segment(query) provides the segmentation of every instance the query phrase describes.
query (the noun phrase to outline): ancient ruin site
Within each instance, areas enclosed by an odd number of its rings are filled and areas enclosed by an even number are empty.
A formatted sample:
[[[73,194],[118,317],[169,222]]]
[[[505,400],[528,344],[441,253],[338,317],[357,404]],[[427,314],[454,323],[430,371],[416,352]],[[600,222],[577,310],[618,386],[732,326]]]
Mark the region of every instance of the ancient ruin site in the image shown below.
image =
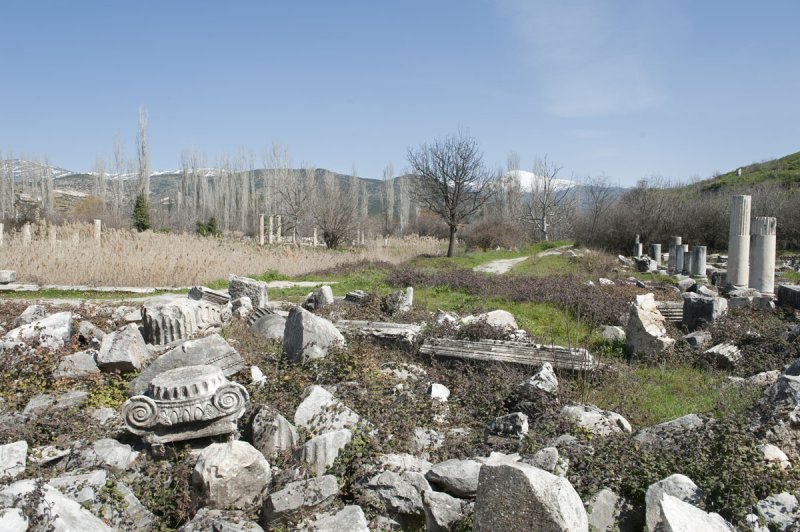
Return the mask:
[[[797,147],[800,4],[510,0],[443,2],[30,2],[4,5],[0,36],[4,51],[0,100],[0,532],[306,532],[788,532],[800,530],[800,154]]]

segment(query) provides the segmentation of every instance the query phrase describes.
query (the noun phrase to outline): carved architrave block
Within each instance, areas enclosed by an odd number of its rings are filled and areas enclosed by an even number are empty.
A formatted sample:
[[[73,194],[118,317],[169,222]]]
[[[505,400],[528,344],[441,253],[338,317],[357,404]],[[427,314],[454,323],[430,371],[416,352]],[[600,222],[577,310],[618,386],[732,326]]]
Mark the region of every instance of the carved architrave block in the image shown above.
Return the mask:
[[[232,433],[237,430],[237,420],[243,415],[250,396],[243,386],[229,381],[220,368],[208,365],[182,367],[167,371],[152,380],[145,395],[132,396],[122,407],[122,417],[129,431],[144,437],[147,442],[158,444]]]

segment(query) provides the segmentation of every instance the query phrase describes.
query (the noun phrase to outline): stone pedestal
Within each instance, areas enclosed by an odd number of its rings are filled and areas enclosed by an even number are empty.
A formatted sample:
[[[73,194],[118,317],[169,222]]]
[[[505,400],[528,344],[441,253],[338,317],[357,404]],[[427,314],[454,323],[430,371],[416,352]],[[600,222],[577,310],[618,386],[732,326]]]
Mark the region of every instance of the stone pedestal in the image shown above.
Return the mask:
[[[643,245],[640,243],[635,243],[633,247],[633,257],[641,257],[643,253]]]
[[[682,245],[682,237],[678,236],[671,236],[669,243],[668,270],[672,273],[675,273],[676,269],[676,264],[677,246]]]
[[[731,205],[727,273],[727,283],[737,287],[747,287],[749,280],[750,225],[751,195],[738,195],[731,198]]]
[[[129,431],[144,437],[149,443],[164,443],[232,433],[237,430],[237,421],[244,413],[249,397],[245,388],[239,384],[228,381],[219,367],[209,365],[189,366],[167,371],[152,380],[145,395],[137,395],[130,398],[122,407],[122,417]]]
[[[265,226],[264,222],[265,222],[263,213],[259,217],[259,246],[263,246],[265,243]]]
[[[650,249],[650,257],[655,260],[658,266],[661,267],[661,244],[651,244]]]
[[[95,241],[100,241],[101,237],[102,223],[100,219],[95,219],[94,221],[93,232],[93,236]]]
[[[706,262],[707,250],[706,246],[694,246],[692,249],[690,275],[698,280],[706,280]]]
[[[750,256],[749,287],[755,289],[764,294],[774,294],[774,288],[776,245],[776,217],[756,217],[752,220],[749,252]]]

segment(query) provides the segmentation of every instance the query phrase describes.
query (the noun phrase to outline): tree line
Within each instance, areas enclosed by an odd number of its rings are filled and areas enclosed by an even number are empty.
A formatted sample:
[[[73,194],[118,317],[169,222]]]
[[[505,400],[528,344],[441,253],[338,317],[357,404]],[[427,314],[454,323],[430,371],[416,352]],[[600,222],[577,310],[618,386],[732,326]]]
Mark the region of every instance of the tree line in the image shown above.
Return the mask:
[[[115,145],[110,164],[98,157],[91,179],[91,192],[71,209],[73,218],[102,218],[108,226],[196,231],[207,236],[231,231],[257,236],[260,215],[281,215],[283,239],[296,242],[310,237],[315,227],[326,246],[335,247],[358,240],[359,235],[381,236],[417,234],[448,238],[448,256],[454,255],[459,240],[478,248],[513,247],[539,240],[572,239],[589,246],[627,254],[636,233],[647,243],[666,243],[669,236],[680,235],[688,242],[718,250],[727,248],[729,196],[744,193],[753,195],[753,216],[777,216],[779,247],[800,248],[800,194],[783,186],[766,184],[735,189],[705,190],[698,186],[678,186],[660,178],[641,179],[632,189],[622,190],[604,176],[563,180],[562,167],[545,157],[534,160],[531,173],[522,173],[519,154],[510,154],[505,167],[490,171],[474,138],[462,132],[407,149],[408,174],[397,176],[391,163],[384,168],[382,182],[369,188],[367,181],[358,178],[355,166],[347,177],[303,163],[296,169],[285,145],[275,143],[263,153],[258,167],[255,152],[245,150],[233,157],[225,155],[211,168],[203,154],[189,149],[182,151],[179,171],[166,195],[153,194],[153,185],[163,178],[151,175],[146,108],[140,108],[135,159],[128,159],[120,142]],[[54,171],[47,161],[22,163],[10,156],[0,164],[0,218],[12,224],[38,217],[57,220],[54,196]],[[522,183],[521,176],[531,177],[531,183]]]

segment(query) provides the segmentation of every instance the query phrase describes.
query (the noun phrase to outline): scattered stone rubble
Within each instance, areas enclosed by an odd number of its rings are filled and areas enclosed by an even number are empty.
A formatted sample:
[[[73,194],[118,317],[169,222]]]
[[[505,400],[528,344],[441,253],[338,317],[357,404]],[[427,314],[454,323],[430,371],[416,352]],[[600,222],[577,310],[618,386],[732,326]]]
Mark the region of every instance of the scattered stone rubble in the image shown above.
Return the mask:
[[[56,375],[74,379],[102,371],[139,371],[120,414],[96,411],[98,423],[121,424],[139,443],[108,438],[82,444],[74,451],[57,447],[30,449],[26,440],[0,445],[0,530],[27,529],[29,517],[16,507],[38,492],[40,517],[57,529],[98,530],[148,528],[157,519],[121,481],[148,452],[163,452],[164,443],[189,441],[196,457],[191,479],[194,514],[179,530],[254,530],[282,528],[309,530],[364,530],[401,527],[438,531],[458,528],[471,521],[475,530],[622,530],[627,501],[607,487],[582,501],[566,476],[570,463],[559,449],[575,444],[575,436],[564,434],[531,455],[497,453],[432,463],[426,460],[436,449],[467,431],[434,423],[413,430],[416,455],[382,455],[370,463],[367,476],[352,485],[353,499],[343,500],[333,466],[353,443],[383,430],[338,400],[336,387],[308,386],[290,422],[268,404],[251,405],[247,389],[233,380],[246,366],[238,351],[216,332],[227,314],[245,320],[256,335],[283,341],[283,357],[298,364],[327,356],[330,349],[344,345],[344,334],[396,340],[411,348],[422,328],[419,324],[346,321],[331,322],[297,305],[287,314],[268,302],[265,285],[248,278],[232,278],[230,294],[195,286],[188,297],[151,298],[141,307],[142,329],[134,322],[108,332],[82,321],[78,337],[83,349],[61,359]],[[517,387],[521,404],[546,397],[557,403],[559,382],[553,369],[591,369],[595,363],[587,351],[521,342],[482,341],[461,343],[458,348],[475,360],[512,360],[522,353],[536,372]],[[792,468],[800,447],[800,365],[799,361],[780,373],[744,385],[765,387],[767,441],[759,448],[765,459],[781,469]],[[641,519],[650,530],[734,530],[722,517],[699,508],[702,492],[688,477],[674,474],[648,487]],[[651,293],[633,303],[625,330],[609,328],[608,341],[625,340],[631,352],[651,357],[675,343],[666,335],[665,318]],[[35,342],[55,350],[71,339],[71,313],[44,314],[33,305],[20,316],[19,327],[5,334],[4,340]],[[460,400],[458,388],[449,389],[410,363],[381,368],[382,375],[397,382],[398,402],[408,393],[426,394],[439,408]],[[624,416],[586,404],[557,405],[556,416],[598,439],[615,433],[634,434]],[[727,299],[695,283],[685,286],[680,318],[688,329],[702,328],[725,312]],[[683,434],[714,422],[693,414],[638,431],[632,439],[655,452],[674,443]],[[780,492],[758,502],[751,517],[781,530],[796,525],[800,511],[794,494]],[[486,420],[486,443],[523,439],[529,430],[529,409],[514,410]],[[89,394],[83,390],[33,397],[22,414],[31,417],[71,408],[85,408]],[[478,319],[513,334],[519,328],[510,312],[496,311],[465,319],[443,314],[435,319],[457,328]],[[703,351],[723,365],[735,365],[740,355],[736,345],[722,344]],[[60,463],[65,472],[48,480],[26,478],[27,466]],[[320,288],[305,306],[315,310],[334,302],[329,286]],[[123,510],[111,508],[99,492],[112,483],[125,503]],[[439,356],[456,341],[438,339],[423,346],[421,353]],[[413,292],[409,290],[393,299],[395,312],[409,311]],[[702,350],[709,340],[702,329],[683,338]],[[705,258],[700,252],[682,260],[696,270]],[[661,249],[653,247],[647,269],[662,262]],[[349,299],[361,302],[370,296],[360,294]],[[252,312],[235,312],[247,308],[246,301],[252,301]],[[259,370],[262,386],[270,383]]]

